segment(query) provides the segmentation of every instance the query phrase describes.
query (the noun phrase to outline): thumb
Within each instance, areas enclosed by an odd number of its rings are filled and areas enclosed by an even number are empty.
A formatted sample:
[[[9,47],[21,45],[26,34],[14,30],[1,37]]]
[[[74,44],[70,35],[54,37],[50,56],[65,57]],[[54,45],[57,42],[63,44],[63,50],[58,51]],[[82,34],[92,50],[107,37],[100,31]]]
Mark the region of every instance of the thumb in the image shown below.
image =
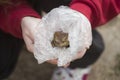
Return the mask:
[[[27,35],[22,34],[24,35],[23,36],[26,46],[27,50],[32,53],[34,52],[33,49],[34,51],[33,45],[34,47],[34,40]]]

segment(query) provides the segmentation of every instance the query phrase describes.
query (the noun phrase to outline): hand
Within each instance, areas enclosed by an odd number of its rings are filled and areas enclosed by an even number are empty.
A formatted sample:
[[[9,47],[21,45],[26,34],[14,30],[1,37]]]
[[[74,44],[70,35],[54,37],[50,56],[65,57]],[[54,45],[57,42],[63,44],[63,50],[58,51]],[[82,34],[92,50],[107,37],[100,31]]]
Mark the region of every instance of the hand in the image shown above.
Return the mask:
[[[39,18],[29,17],[24,17],[22,20],[21,25],[23,37],[24,40],[28,51],[32,52],[33,54],[34,40],[34,32],[35,28],[40,21],[40,19]],[[47,61],[49,63],[53,64],[57,64],[57,60],[56,59]],[[66,65],[65,66],[65,67],[69,65],[68,64]]]
[[[23,37],[24,40],[28,51],[32,52],[33,53],[34,39],[34,35],[35,31],[34,33],[35,28],[40,21],[40,19],[39,18],[29,17],[24,17],[21,22],[22,33]]]

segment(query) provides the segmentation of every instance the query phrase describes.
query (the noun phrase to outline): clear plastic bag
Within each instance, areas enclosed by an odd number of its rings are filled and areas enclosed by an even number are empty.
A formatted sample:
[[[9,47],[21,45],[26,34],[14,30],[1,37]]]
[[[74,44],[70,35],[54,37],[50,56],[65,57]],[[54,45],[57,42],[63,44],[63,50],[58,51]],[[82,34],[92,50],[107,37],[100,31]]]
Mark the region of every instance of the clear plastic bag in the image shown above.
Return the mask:
[[[81,13],[71,9],[69,7],[63,6],[61,6],[52,10],[46,15],[41,19],[40,23],[36,26],[35,35],[34,53],[35,58],[38,60],[38,63],[42,63],[48,60],[54,59],[58,59],[58,66],[62,66],[72,61],[78,52],[81,51],[86,48],[90,48],[89,47],[91,44],[92,40],[91,27],[90,23],[86,17],[82,14]],[[51,42],[54,36],[54,33],[57,31],[61,31],[67,33],[68,33],[68,38],[70,47],[68,48],[64,48],[52,47]]]

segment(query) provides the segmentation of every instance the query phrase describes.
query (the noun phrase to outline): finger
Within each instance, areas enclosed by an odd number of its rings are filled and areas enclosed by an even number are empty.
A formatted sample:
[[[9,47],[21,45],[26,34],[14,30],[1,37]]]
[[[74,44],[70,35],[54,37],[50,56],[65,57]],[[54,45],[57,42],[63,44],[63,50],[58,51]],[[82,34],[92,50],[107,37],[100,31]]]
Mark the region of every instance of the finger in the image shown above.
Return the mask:
[[[79,52],[78,53],[77,58],[82,58],[84,55],[86,51],[86,49],[83,50]]]
[[[54,60],[48,60],[47,62],[52,64],[57,65],[58,60],[56,59]],[[62,67],[67,68],[70,64],[71,63],[68,63]]]
[[[49,60],[46,62],[56,65],[58,60],[56,59],[52,60]]]
[[[27,36],[25,36],[24,39],[27,49],[29,52],[33,53],[33,50],[34,42],[31,40],[32,39]]]
[[[83,57],[87,49],[83,49],[83,50],[78,52],[78,53],[73,60],[79,59]]]
[[[62,67],[67,68],[70,64],[71,63],[68,63]]]

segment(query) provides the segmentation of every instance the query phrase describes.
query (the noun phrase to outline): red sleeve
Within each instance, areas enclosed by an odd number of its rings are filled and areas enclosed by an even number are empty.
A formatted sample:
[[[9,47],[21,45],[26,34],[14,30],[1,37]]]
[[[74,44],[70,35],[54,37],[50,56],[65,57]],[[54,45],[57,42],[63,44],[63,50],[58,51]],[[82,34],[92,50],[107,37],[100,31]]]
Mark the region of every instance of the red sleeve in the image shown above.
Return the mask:
[[[120,0],[73,0],[70,5],[71,8],[78,11],[82,13],[88,18],[92,25],[92,28],[94,28],[100,25],[105,23],[111,19],[116,16],[120,13]]]
[[[15,0],[17,1],[13,0],[14,2],[11,4],[10,5],[6,5],[0,6],[0,29],[5,32],[10,34],[18,38],[22,38],[21,23],[21,19],[26,16],[31,16],[40,18],[40,17],[37,12],[36,12],[29,6],[25,0]]]

